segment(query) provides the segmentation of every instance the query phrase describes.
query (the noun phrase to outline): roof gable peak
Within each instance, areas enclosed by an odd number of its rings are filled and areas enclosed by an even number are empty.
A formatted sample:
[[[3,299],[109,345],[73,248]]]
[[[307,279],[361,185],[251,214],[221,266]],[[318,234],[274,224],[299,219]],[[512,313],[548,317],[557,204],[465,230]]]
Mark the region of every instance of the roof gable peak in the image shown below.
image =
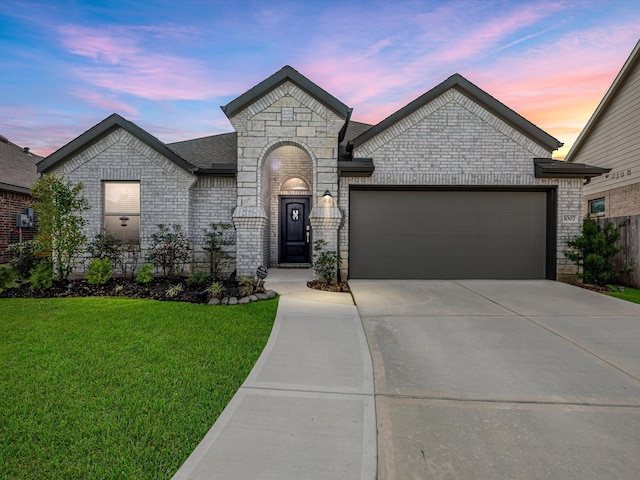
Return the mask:
[[[352,110],[346,105],[290,66],[286,65],[269,77],[253,87],[221,108],[227,117],[230,118],[268,93],[288,80],[322,103],[346,119]]]

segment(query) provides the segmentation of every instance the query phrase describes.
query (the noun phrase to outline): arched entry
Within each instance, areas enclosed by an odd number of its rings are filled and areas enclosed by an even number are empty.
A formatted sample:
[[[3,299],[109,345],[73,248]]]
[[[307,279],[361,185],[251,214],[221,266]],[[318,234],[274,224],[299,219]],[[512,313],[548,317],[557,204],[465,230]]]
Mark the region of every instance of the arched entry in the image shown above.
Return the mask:
[[[291,264],[302,265],[310,263],[310,244],[311,238],[309,214],[313,206],[312,201],[313,162],[308,152],[300,146],[290,143],[278,145],[265,159],[262,171],[262,187],[261,196],[268,218],[267,227],[269,255],[266,264],[271,267]]]

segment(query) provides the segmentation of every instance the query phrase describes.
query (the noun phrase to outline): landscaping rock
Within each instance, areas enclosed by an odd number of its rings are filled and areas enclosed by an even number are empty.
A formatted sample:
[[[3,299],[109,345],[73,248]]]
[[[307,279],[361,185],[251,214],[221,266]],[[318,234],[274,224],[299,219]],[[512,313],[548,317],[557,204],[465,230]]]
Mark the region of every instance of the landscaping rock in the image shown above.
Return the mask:
[[[257,296],[258,295],[251,295],[247,298],[249,298],[250,302],[257,302],[259,300]]]
[[[228,305],[229,303],[229,299],[228,297],[224,297],[221,302],[222,305]]]
[[[250,298],[248,297],[242,297],[242,298],[238,300],[238,304],[246,304],[250,303]]]
[[[237,297],[230,297],[229,300],[228,304],[231,305],[236,305],[238,304],[238,300]]]
[[[254,296],[256,296],[258,300],[266,300],[270,298],[264,293],[258,293]]]
[[[208,303],[210,305],[220,305],[221,303],[221,299],[214,297],[210,299]]]
[[[272,299],[276,297],[277,295],[277,293],[272,290],[268,290],[266,293],[267,298]]]

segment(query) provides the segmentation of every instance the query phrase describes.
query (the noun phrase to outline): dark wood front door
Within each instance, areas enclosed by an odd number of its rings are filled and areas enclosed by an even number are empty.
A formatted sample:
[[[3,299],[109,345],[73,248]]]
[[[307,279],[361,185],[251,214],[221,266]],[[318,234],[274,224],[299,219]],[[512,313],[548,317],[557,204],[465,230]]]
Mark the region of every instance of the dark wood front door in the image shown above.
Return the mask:
[[[280,197],[280,263],[310,263],[309,253],[310,254],[309,242],[310,240],[309,214],[310,202],[310,197]]]

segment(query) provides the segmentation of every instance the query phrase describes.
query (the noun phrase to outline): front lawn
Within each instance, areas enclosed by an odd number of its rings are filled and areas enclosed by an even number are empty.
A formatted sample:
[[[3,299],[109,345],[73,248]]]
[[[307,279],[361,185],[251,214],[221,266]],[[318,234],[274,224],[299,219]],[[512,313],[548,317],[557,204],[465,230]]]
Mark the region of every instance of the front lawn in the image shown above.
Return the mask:
[[[620,291],[620,287],[613,285],[609,285],[609,288],[613,291],[605,293],[608,295],[628,301],[640,304],[640,290],[634,288],[628,287],[623,287],[624,291]]]
[[[16,479],[91,478],[156,479],[171,478],[207,432],[249,373],[267,341],[276,314],[277,300],[267,301],[238,306],[214,307],[193,304],[107,298],[61,298],[57,299],[0,299],[0,365],[0,478]]]

